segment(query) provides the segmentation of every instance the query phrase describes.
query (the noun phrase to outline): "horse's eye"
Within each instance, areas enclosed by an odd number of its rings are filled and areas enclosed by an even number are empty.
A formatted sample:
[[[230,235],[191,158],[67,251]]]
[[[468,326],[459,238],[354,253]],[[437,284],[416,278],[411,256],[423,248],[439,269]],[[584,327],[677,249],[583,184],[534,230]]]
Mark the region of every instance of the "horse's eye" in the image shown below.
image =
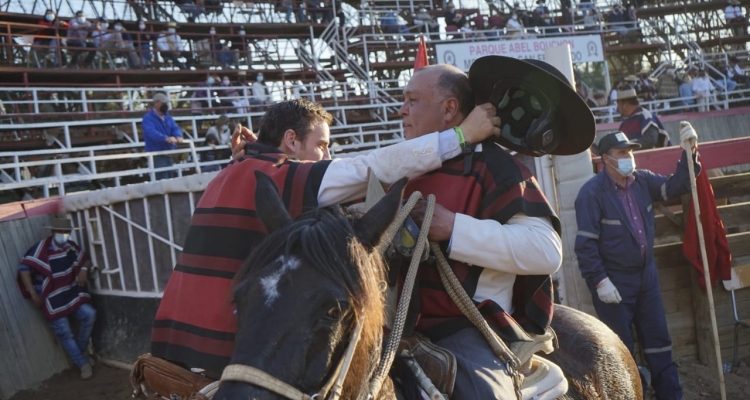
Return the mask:
[[[329,309],[326,314],[326,317],[332,319],[337,320],[341,317],[342,313],[341,309],[337,306],[336,306]]]

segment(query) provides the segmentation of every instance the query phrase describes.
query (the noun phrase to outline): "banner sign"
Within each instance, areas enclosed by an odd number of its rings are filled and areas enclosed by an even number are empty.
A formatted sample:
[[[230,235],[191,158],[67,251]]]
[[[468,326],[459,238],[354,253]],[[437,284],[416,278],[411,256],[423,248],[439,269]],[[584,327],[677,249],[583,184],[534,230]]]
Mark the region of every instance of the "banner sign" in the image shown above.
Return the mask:
[[[546,48],[570,44],[572,63],[597,62],[604,61],[602,41],[600,35],[586,35],[584,36],[568,36],[528,39],[505,40],[448,44],[436,44],[435,46],[438,62],[453,65],[467,72],[474,61],[482,56],[493,55],[498,55],[523,59],[533,59],[544,60],[544,52]]]

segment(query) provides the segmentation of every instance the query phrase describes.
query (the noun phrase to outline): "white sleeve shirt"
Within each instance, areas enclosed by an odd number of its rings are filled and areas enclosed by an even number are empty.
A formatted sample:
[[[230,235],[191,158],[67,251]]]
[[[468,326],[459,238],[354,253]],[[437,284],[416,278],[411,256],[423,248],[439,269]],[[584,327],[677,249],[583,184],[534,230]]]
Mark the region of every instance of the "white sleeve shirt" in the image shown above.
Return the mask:
[[[517,275],[549,275],[557,271],[562,264],[562,246],[561,239],[554,229],[550,220],[545,217],[532,217],[519,213],[510,218],[505,225],[493,220],[481,220],[462,214],[457,214],[454,222],[451,247],[449,258],[458,261],[485,268],[480,275],[473,301],[480,302],[491,299],[511,314],[514,281]]]
[[[349,158],[340,158],[332,161],[326,170],[322,179],[318,194],[318,202],[321,207],[339,203],[343,203],[361,198],[366,194],[368,182],[368,169],[371,169],[381,182],[386,185],[392,184],[403,177],[414,178],[441,167],[443,161],[456,157],[461,153],[458,139],[453,128],[439,133],[433,133],[375,150],[367,154]]]

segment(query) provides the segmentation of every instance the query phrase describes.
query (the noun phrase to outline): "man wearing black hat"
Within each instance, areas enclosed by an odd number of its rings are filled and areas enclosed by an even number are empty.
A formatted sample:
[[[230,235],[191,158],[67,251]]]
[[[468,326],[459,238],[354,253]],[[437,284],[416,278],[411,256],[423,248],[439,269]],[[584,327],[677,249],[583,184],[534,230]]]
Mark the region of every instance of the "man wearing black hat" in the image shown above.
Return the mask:
[[[61,345],[72,361],[81,371],[81,379],[91,379],[93,361],[87,355],[89,341],[96,317],[96,310],[90,305],[91,297],[87,289],[88,271],[91,264],[85,251],[71,239],[71,232],[75,229],[70,218],[51,218],[51,225],[46,227],[51,230],[51,235],[37,243],[27,251],[18,268],[18,283],[23,296],[32,300],[35,305],[40,308]],[[79,334],[74,335],[69,322],[69,316],[79,321]]]
[[[650,371],[652,384],[658,400],[681,399],[682,393],[676,367],[672,359],[672,349],[659,287],[657,271],[654,258],[654,201],[664,201],[681,195],[690,191],[689,175],[686,152],[683,152],[674,174],[669,176],[659,175],[646,170],[636,170],[632,152],[642,146],[629,140],[621,131],[603,137],[597,145],[605,168],[581,187],[575,203],[578,230],[575,243],[575,251],[581,272],[589,288],[598,317],[611,328],[634,355],[634,340],[631,327],[634,325]],[[689,122],[682,122],[680,136],[683,148],[695,148],[697,136]],[[700,171],[697,156],[693,153],[696,176]]]
[[[532,174],[506,151],[492,141],[485,141],[452,160],[445,161],[439,170],[409,181],[404,195],[417,191],[437,196],[437,202],[428,236],[430,240],[440,242],[452,268],[491,327],[504,341],[512,346],[537,335],[544,335],[551,319],[552,305],[550,275],[560,267],[562,259],[559,221]],[[500,142],[507,147],[533,156],[558,151],[567,154],[580,153],[592,143],[595,127],[590,111],[568,83],[552,75],[561,73],[547,64],[494,56],[476,60],[468,75],[450,65],[425,66],[415,73],[404,90],[405,102],[399,110],[407,140],[459,125],[474,103],[494,103],[502,121]],[[512,380],[484,338],[449,298],[434,266],[424,263],[420,266],[419,287],[420,316],[416,329],[456,355],[458,367],[452,399],[480,399],[515,398]],[[588,140],[572,137],[561,140],[560,132],[579,132],[584,139],[589,131]],[[411,215],[421,224],[424,209],[418,209]],[[561,395],[568,389],[564,387],[549,388]]]

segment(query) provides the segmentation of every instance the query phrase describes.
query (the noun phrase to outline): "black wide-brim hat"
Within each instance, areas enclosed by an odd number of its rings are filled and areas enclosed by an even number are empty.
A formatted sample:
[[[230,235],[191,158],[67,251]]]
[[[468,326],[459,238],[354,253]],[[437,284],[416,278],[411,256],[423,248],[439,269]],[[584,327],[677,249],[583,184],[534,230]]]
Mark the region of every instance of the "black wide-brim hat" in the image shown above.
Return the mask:
[[[549,64],[538,60],[521,60],[513,58],[493,55],[479,58],[472,65],[469,71],[469,80],[477,105],[492,101],[502,121],[501,130],[505,133],[494,140],[510,149],[533,156],[539,156],[544,154],[565,155],[577,154],[586,150],[592,145],[596,134],[596,124],[593,114],[585,102],[570,85],[566,77],[558,70]],[[536,137],[525,136],[527,132],[512,131],[507,124],[518,115],[513,107],[501,107],[502,99],[509,86],[517,88],[531,89],[544,98],[541,102],[532,97],[527,103],[532,107],[541,103],[545,107],[549,107],[548,114],[543,121],[532,120],[529,126],[540,131],[540,124],[544,124],[550,129],[545,129]]]

